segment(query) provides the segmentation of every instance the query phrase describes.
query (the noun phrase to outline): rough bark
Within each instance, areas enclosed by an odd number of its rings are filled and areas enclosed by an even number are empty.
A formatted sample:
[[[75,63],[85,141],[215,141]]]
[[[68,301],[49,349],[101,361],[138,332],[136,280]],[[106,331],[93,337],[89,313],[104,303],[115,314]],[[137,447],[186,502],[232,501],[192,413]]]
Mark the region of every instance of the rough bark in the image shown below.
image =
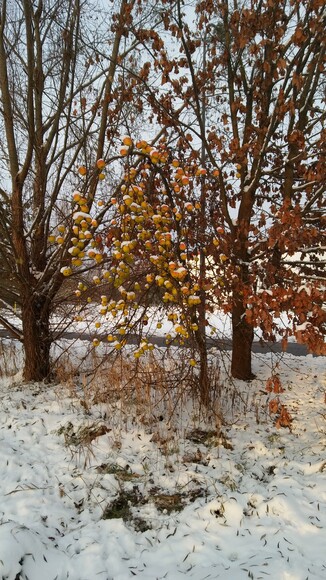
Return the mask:
[[[241,300],[234,302],[232,314],[232,353],[231,372],[233,377],[239,379],[248,381],[254,378],[252,371],[251,349],[253,341],[254,333],[253,327],[245,320],[245,308]]]
[[[196,334],[196,340],[199,356],[199,394],[201,403],[206,407],[210,404],[210,388],[208,372],[208,363],[207,348],[205,332],[203,333],[200,327]]]
[[[51,365],[50,364],[50,348],[52,340],[50,328],[50,312],[48,300],[44,297],[29,293],[25,295],[22,306],[23,343],[25,355],[24,374],[25,381],[42,381],[50,378]]]
[[[240,222],[238,227],[235,231],[234,245],[236,266],[239,276],[237,284],[233,290],[232,309],[232,350],[231,373],[234,378],[240,379],[248,381],[254,378],[251,366],[251,351],[254,334],[253,328],[246,319],[246,304],[244,298],[245,289],[251,288],[251,284],[249,272],[248,236],[254,196],[249,190],[243,193],[239,210]]]

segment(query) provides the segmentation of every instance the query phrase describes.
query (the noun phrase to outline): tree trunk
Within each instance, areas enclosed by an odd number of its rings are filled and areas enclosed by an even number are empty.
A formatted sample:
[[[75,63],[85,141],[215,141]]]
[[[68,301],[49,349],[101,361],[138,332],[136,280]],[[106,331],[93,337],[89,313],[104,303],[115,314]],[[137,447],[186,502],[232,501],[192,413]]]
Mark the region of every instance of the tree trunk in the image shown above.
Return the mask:
[[[198,329],[195,334],[200,359],[199,380],[200,399],[202,404],[206,407],[209,405],[210,399],[210,388],[208,370],[208,359],[206,335],[206,294],[203,288],[206,274],[206,254],[201,249],[200,254],[200,299],[201,301],[198,307]],[[202,207],[205,207],[204,198],[202,194]]]
[[[204,332],[203,334],[200,328],[196,333],[196,341],[199,354],[200,361],[199,374],[199,390],[200,400],[202,404],[206,407],[208,407],[210,400],[210,388],[208,372],[208,357],[207,352],[206,337]]]
[[[241,300],[234,302],[233,306],[232,317],[232,354],[231,373],[234,378],[248,381],[253,379],[255,375],[253,375],[251,365],[251,352],[254,334],[253,327],[245,320],[245,308]]]
[[[49,302],[46,297],[30,294],[24,298],[22,306],[23,342],[25,354],[25,358],[23,376],[26,381],[41,381],[49,379],[51,370],[50,365],[50,347],[52,341],[50,327],[50,317]]]

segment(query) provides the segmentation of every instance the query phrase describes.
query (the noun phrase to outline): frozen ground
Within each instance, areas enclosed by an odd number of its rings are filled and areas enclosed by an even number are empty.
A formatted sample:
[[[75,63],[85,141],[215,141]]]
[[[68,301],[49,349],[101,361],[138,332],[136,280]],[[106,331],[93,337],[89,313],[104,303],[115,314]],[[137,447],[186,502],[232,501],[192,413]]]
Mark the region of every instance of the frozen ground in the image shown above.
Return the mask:
[[[91,408],[81,396],[82,384],[76,389],[72,379],[67,385],[22,384],[18,379],[0,378],[0,578],[8,580],[126,580],[134,577],[142,579],[230,579],[313,580],[326,578],[326,405],[325,358],[281,356],[277,370],[269,354],[254,359],[258,378],[249,385],[221,378],[226,392],[223,434],[216,432],[215,425],[182,403],[171,417],[171,405],[166,415],[147,400],[137,407],[128,402],[99,403]],[[290,427],[275,428],[269,402],[276,397],[293,418]],[[273,371],[278,373],[285,392],[278,394],[266,392],[266,382]]]

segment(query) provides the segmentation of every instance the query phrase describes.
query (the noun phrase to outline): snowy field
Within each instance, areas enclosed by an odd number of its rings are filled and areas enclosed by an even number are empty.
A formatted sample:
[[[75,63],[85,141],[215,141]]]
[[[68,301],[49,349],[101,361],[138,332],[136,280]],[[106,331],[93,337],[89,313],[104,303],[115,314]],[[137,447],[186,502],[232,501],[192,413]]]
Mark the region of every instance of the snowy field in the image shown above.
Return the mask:
[[[254,370],[259,378],[248,384],[229,380],[221,368],[220,381],[224,393],[223,402],[225,422],[220,433],[213,420],[183,401],[174,407],[172,399],[165,413],[154,399],[133,403],[133,388],[130,383],[130,402],[111,399],[91,406],[84,398],[82,380],[71,378],[65,385],[22,384],[18,377],[0,379],[0,579],[5,580],[126,580],[130,578],[149,579],[231,579],[311,580],[326,578],[326,406],[325,357],[304,357],[260,355],[254,359]],[[278,399],[292,417],[287,426],[276,428],[272,399]],[[266,391],[266,382],[273,372],[278,373],[284,392],[277,394]]]

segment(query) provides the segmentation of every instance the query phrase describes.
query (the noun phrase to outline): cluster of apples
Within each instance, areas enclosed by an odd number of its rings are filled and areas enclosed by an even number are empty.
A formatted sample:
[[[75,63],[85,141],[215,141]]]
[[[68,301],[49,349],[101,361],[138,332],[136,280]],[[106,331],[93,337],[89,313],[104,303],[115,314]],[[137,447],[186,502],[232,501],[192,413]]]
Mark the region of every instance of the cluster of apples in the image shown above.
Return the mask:
[[[111,203],[116,206],[117,214],[111,224],[119,227],[120,234],[119,239],[112,239],[112,254],[117,263],[116,265],[118,280],[123,281],[121,270],[133,263],[135,252],[153,264],[154,269],[146,275],[142,284],[135,282],[134,287],[135,291],[145,290],[154,285],[163,288],[162,300],[167,303],[171,302],[182,309],[197,306],[200,302],[200,298],[197,293],[199,286],[191,281],[192,275],[189,276],[189,267],[186,241],[181,241],[176,245],[175,241],[176,235],[175,223],[182,220],[184,211],[188,214],[201,207],[199,203],[184,202],[180,197],[179,206],[172,207],[168,201],[158,202],[157,197],[154,206],[145,187],[146,163],[139,172],[133,167],[126,172],[125,181],[121,188],[121,196],[120,201],[117,197],[111,198]],[[130,137],[125,137],[120,151],[121,155],[126,155],[137,149],[148,158],[150,163],[167,162],[167,153],[158,158],[158,150],[153,148],[145,141],[138,142],[135,146]],[[176,193],[189,184],[190,177],[184,169],[180,167],[178,160],[173,159],[170,165],[171,173],[171,186]],[[197,325],[186,324],[185,321],[178,320],[174,327],[174,334],[182,338],[188,338],[190,332],[198,329]],[[126,307],[137,308],[136,298],[132,291],[124,295]],[[200,168],[196,168],[196,175],[203,175],[207,172]],[[140,349],[137,356],[141,356],[144,350]],[[186,236],[186,228],[181,230]]]
[[[98,178],[100,181],[105,179],[106,176],[104,171],[106,164],[105,160],[101,158],[99,159],[98,159],[96,163],[96,167],[98,171]],[[87,176],[88,172],[88,171],[85,165],[81,165],[78,169],[78,173],[83,177]]]
[[[135,144],[130,136],[123,136],[122,139],[122,145],[120,148],[120,156],[126,156],[134,152],[136,153],[140,153],[148,158],[151,163],[156,164],[165,164],[168,160],[168,151],[163,148],[156,148],[152,146],[145,140],[139,140]]]
[[[72,257],[71,264],[75,267],[81,266],[86,255],[88,258],[93,259],[96,263],[100,264],[103,259],[102,253],[98,249],[98,245],[94,238],[94,232],[98,225],[97,220],[91,217],[86,198],[82,196],[80,192],[76,191],[73,195],[73,201],[75,202],[76,206],[73,216],[74,225],[72,229],[74,234],[70,241],[71,241],[71,246],[68,250]]]
[[[194,166],[189,169],[182,167],[177,159],[169,160],[169,152],[162,146],[154,147],[144,140],[134,142],[128,135],[122,138],[120,156],[136,155],[144,157],[139,169],[130,166],[126,171],[120,194],[111,198],[111,204],[116,210],[116,215],[111,221],[112,227],[117,227],[119,235],[110,239],[110,248],[113,262],[109,272],[103,272],[94,283],[98,284],[105,278],[117,288],[121,296],[121,300],[109,300],[106,296],[102,296],[99,311],[100,316],[111,316],[117,320],[117,336],[111,334],[106,338],[118,351],[126,342],[125,336],[129,330],[128,322],[139,308],[138,293],[149,288],[153,285],[162,288],[162,300],[174,307],[173,334],[183,341],[199,328],[193,321],[193,311],[200,303],[199,286],[194,275],[192,262],[187,245],[189,216],[201,208],[199,200],[190,201],[183,193],[192,180],[206,176],[206,169]],[[74,215],[75,227],[79,230],[71,249],[73,260],[83,260],[84,240],[89,244],[88,256],[100,264],[102,257],[92,239],[91,217],[84,199],[74,197],[74,201],[80,206]],[[169,165],[169,186],[174,193],[174,206],[162,188],[161,196],[152,194],[147,188],[149,171],[153,165]],[[143,281],[130,282],[133,266],[140,257],[146,262],[153,265]],[[144,339],[135,353],[135,358],[139,358],[154,347]],[[100,158],[96,164],[100,181],[105,178],[105,162]],[[83,176],[88,173],[85,167],[81,167],[78,172]],[[95,323],[95,328],[99,328],[101,324],[100,320]],[[196,361],[191,358],[190,364],[195,367]],[[123,288],[126,281],[128,289]],[[174,338],[167,335],[167,340]],[[215,245],[219,243],[216,238]]]

